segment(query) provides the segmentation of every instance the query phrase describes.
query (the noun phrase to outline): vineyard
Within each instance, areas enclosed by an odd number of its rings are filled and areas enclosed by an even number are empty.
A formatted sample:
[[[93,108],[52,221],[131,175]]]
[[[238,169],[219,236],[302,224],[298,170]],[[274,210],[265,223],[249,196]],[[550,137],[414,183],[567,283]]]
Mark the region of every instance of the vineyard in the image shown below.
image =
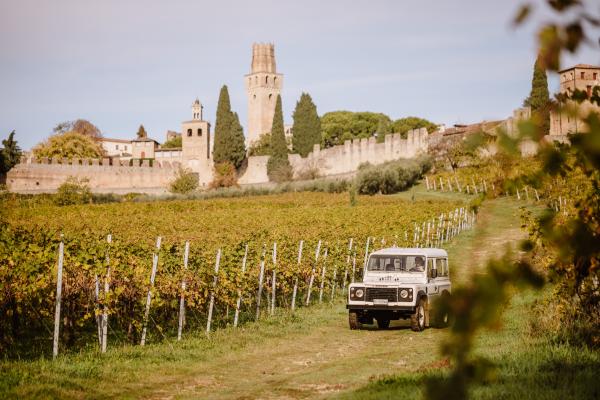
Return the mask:
[[[351,281],[360,278],[365,252],[385,246],[429,246],[443,244],[472,223],[474,216],[463,197],[456,200],[406,200],[393,196],[360,197],[358,206],[350,207],[347,194],[292,193],[282,195],[235,199],[111,204],[60,207],[40,205],[33,207],[14,199],[3,200],[1,219],[5,221],[0,231],[0,283],[0,344],[5,355],[23,357],[49,354],[52,347],[57,286],[57,266],[62,266],[60,321],[60,351],[92,346],[106,347],[126,343],[156,342],[194,332],[207,332],[234,323],[239,324],[275,313],[281,308],[300,307],[331,300]]]

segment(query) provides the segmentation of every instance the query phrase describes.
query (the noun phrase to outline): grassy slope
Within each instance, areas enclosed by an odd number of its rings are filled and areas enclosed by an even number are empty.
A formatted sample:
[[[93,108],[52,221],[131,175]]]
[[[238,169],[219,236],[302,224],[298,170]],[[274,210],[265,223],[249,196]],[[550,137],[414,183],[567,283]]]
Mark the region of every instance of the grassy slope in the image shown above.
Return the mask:
[[[543,293],[532,292],[516,293],[504,314],[503,325],[499,330],[480,332],[477,345],[477,354],[491,359],[497,366],[496,382],[472,389],[473,398],[492,399],[591,399],[600,397],[600,384],[596,376],[600,368],[600,354],[589,350],[551,343],[545,337],[530,331],[531,307],[535,301],[551,293],[548,287]],[[455,265],[453,281],[460,283],[467,279],[474,279],[484,271],[485,261],[488,257],[501,254],[506,243],[515,244],[522,234],[519,229],[518,203],[508,198],[485,202],[477,229],[463,234],[447,248]],[[343,393],[335,398],[341,399],[392,399],[421,397],[425,378],[429,375],[447,372],[444,362],[422,367],[407,374],[397,372],[372,382],[357,390]]]
[[[347,329],[346,313],[341,302],[332,307],[327,305],[299,311],[295,316],[286,314],[255,324],[249,324],[238,330],[228,329],[218,331],[208,340],[198,333],[180,343],[173,342],[156,345],[115,349],[101,358],[94,350],[65,356],[54,363],[43,360],[32,362],[9,362],[0,364],[0,397],[77,398],[117,397],[122,398],[307,398],[339,396],[343,398],[414,398],[420,396],[422,378],[442,366],[437,349],[446,332],[435,328],[416,335],[402,322],[389,331],[366,330],[357,332]],[[591,379],[599,364],[599,355],[562,346],[550,346],[542,339],[525,337],[529,305],[536,296],[531,293],[513,302],[507,310],[505,329],[498,332],[483,332],[478,349],[499,364],[499,383],[476,391],[477,397],[492,398],[590,398],[598,383]],[[501,252],[505,242],[513,242],[521,236],[516,204],[508,199],[486,203],[477,230],[463,233],[448,249],[451,255],[453,279],[458,282],[470,279],[471,273],[478,273],[488,255]]]

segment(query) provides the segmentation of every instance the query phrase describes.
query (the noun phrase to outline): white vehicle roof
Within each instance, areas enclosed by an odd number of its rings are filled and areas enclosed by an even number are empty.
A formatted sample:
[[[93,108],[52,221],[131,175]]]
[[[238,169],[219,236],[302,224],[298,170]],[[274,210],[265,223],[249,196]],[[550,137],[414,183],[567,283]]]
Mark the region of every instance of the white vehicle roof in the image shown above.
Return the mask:
[[[429,257],[446,257],[448,256],[446,251],[442,249],[436,248],[406,248],[392,247],[378,250],[370,254],[371,256],[374,255],[423,255]]]

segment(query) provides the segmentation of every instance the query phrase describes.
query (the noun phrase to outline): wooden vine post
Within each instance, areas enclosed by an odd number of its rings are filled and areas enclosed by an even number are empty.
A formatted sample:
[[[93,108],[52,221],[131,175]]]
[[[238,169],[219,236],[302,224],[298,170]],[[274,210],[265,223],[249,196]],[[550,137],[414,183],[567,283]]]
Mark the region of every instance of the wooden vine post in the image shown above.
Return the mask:
[[[236,308],[234,316],[234,327],[237,327],[239,319],[239,315],[241,306],[242,296],[242,291],[240,287],[238,287],[237,291],[238,297],[236,303]],[[245,247],[245,252],[242,261],[242,270],[241,268],[242,280],[245,273],[246,268],[247,258],[249,246],[247,243]]]
[[[219,268],[221,256],[221,249],[218,249],[216,257],[215,268],[215,273],[211,292],[210,297],[208,315],[207,319],[206,334],[209,335],[211,327],[213,311],[215,298],[215,292],[217,285]]]
[[[319,240],[318,243],[315,253],[315,261],[312,269],[310,278],[309,283],[306,300],[306,306],[310,305],[310,300],[312,288],[314,281],[320,251],[321,245],[321,240]]]
[[[319,303],[322,303],[325,279],[326,271],[326,263],[328,252],[328,248],[326,248],[324,253],[322,267],[321,279],[320,283],[319,296]]]
[[[348,274],[348,270],[350,266],[351,252],[352,252],[353,238],[350,238],[346,263],[344,275],[342,290],[345,291],[347,283]],[[354,278],[354,277],[354,273],[352,277],[352,283]]]
[[[295,309],[296,301],[298,286],[298,275],[301,271],[298,271],[294,280],[293,292],[292,295],[291,310],[294,311]],[[300,240],[298,253],[298,257],[297,262],[299,270],[300,269],[302,257],[303,243],[305,242],[302,240]]]
[[[265,262],[266,248],[266,244],[263,245],[263,250],[261,258],[260,267],[258,287],[257,295],[256,308],[256,320],[258,320],[260,316],[260,306],[262,293],[264,276]]]
[[[55,303],[54,335],[53,336],[53,360],[58,356],[59,341],[60,321],[61,309],[62,287],[63,264],[64,260],[64,251],[63,236],[61,233],[61,240],[59,246],[59,253],[57,271],[57,283]]]
[[[104,300],[103,304],[102,325],[102,331],[101,352],[105,353],[107,349],[107,339],[108,317],[108,304],[107,297],[109,292],[110,286],[111,267],[110,266],[110,253],[109,255],[110,246],[112,242],[112,235],[109,234],[107,237],[107,241],[109,249],[107,249],[106,258],[107,269],[104,281]]]
[[[270,315],[274,315],[276,303],[276,279],[277,257],[277,244],[275,241],[274,244],[272,258],[273,263],[272,280],[272,292],[270,310]]]
[[[143,322],[143,326],[141,340],[140,345],[144,346],[145,344],[150,307],[152,295],[152,288],[153,290],[158,265],[159,257],[159,253],[161,245],[161,237],[159,236],[156,242],[156,251],[153,255],[152,271],[151,272],[149,290],[148,288],[145,310]]]
[[[183,275],[181,285],[181,289],[179,309],[178,328],[177,340],[180,341],[182,336],[182,331],[184,323],[185,315],[185,301],[186,279],[186,275],[188,267],[189,249],[190,245],[189,241],[186,240],[184,250],[183,271]]]
[[[368,237],[366,243],[364,259],[363,264],[363,277],[365,276],[366,272],[368,257],[369,251],[370,237]]]

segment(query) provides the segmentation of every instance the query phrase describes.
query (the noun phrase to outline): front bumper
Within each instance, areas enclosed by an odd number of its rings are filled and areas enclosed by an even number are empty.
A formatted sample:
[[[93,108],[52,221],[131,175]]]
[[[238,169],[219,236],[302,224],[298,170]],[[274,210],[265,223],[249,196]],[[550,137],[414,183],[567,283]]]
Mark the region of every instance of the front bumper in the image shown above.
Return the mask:
[[[414,313],[415,307],[414,305],[392,305],[378,304],[374,305],[364,304],[347,304],[345,308],[349,310],[364,311],[369,311],[373,310],[382,311],[402,311],[407,312]]]

